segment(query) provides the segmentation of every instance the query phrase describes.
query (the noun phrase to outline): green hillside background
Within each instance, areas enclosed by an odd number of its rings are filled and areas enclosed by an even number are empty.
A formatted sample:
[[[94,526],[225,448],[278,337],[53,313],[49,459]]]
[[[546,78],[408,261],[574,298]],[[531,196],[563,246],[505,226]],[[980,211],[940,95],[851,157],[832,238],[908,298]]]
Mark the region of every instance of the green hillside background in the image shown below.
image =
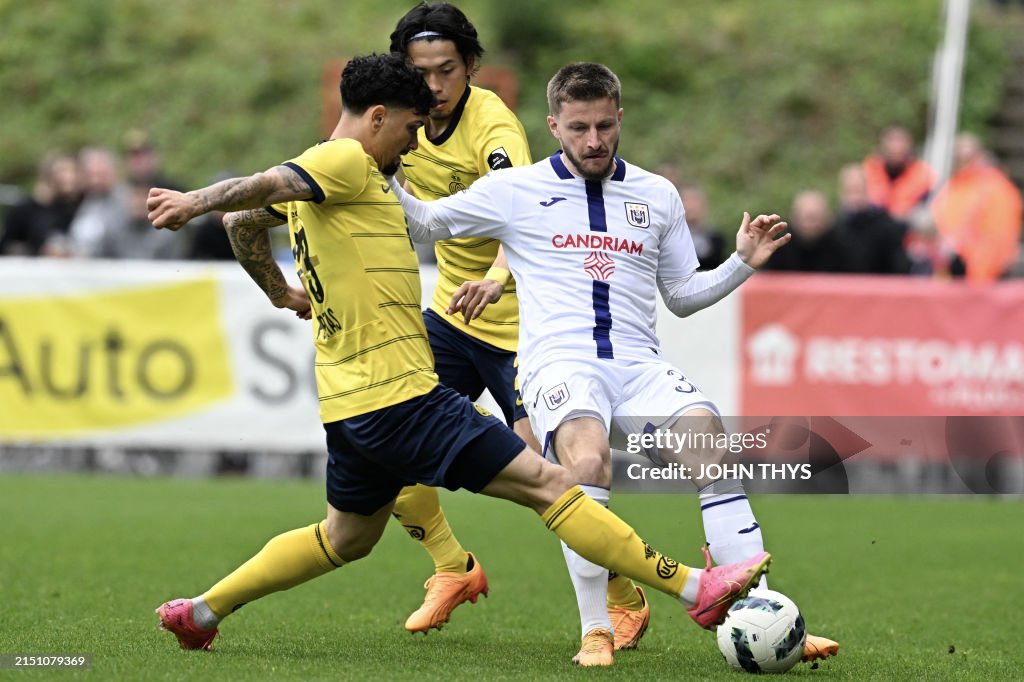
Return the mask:
[[[836,0],[759,0],[515,1],[463,0],[459,3],[478,27],[487,52],[485,63],[512,67],[519,76],[520,108],[535,158],[555,149],[545,125],[544,85],[555,70],[568,61],[593,60],[607,63],[624,81],[625,126],[620,153],[639,165],[679,164],[685,181],[703,184],[709,191],[715,220],[733,226],[742,210],[785,212],[797,190],[811,186],[834,194],[836,172],[842,163],[862,158],[873,147],[879,128],[894,121],[908,124],[922,140],[926,124],[931,59],[940,34],[941,0]],[[333,59],[387,48],[389,31],[412,2],[151,0],[0,0],[0,122],[0,183],[29,185],[38,159],[49,149],[74,150],[90,142],[117,146],[126,128],[149,129],[162,153],[167,173],[190,187],[206,183],[221,169],[253,173],[298,153],[318,137],[323,67]],[[988,3],[977,1],[967,64],[961,127],[983,132],[999,102],[1009,62],[1004,47],[1010,31],[989,13]]]

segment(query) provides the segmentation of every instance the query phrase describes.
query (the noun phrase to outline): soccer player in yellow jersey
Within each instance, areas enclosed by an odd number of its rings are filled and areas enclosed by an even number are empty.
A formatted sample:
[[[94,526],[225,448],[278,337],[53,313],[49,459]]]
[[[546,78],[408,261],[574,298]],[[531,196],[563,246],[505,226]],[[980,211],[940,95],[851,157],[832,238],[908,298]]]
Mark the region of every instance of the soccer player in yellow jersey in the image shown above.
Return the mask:
[[[469,85],[484,52],[475,28],[460,9],[448,3],[418,4],[401,18],[391,36],[391,52],[406,55],[423,76],[437,100],[419,134],[418,147],[403,158],[402,167],[409,189],[422,199],[433,200],[459,192],[493,169],[532,164],[527,138],[519,120],[493,92]],[[435,244],[439,276],[429,308],[423,314],[439,382],[474,400],[488,389],[502,411],[505,420],[532,449],[540,451],[517,385],[518,300],[501,245],[496,239],[448,239]],[[436,489],[414,485],[402,491],[396,502],[394,515],[431,556],[436,566],[422,606],[409,616],[404,626],[411,632],[426,632],[447,622],[454,607],[489,590],[481,564],[457,541],[440,507]]]
[[[416,133],[435,100],[418,72],[398,55],[372,55],[352,59],[342,73],[342,115],[330,139],[265,172],[226,181],[189,193],[153,188],[148,199],[149,219],[156,228],[176,229],[211,210],[232,211],[224,220],[237,258],[276,306],[313,320],[317,385],[328,444],[326,519],[274,537],[252,558],[198,597],[170,601],[157,608],[162,626],[174,634],[184,649],[210,649],[221,621],[248,602],[308,581],[367,555],[379,539],[401,488],[416,483],[480,492],[531,507],[560,538],[586,558],[679,598],[697,624],[709,628],[724,619],[728,606],[755,584],[771,560],[766,552],[747,562],[702,569],[683,566],[644,543],[633,529],[581,491],[565,469],[542,458],[496,418],[479,411],[468,399],[437,383],[421,313],[418,267],[400,206],[381,174],[395,173],[402,154],[417,148]],[[302,288],[288,286],[270,251],[267,228],[287,222]]]

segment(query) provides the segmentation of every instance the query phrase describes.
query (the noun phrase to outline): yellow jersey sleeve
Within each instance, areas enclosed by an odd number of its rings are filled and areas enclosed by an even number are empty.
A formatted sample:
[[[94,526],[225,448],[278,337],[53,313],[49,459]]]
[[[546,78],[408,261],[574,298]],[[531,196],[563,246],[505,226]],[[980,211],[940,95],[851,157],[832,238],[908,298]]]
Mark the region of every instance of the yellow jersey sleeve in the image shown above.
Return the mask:
[[[477,163],[481,176],[492,170],[509,167],[530,165],[532,161],[524,130],[516,118],[500,117],[486,122],[482,127]]]
[[[266,206],[263,209],[272,215],[286,222],[288,219],[288,202],[281,202]]]

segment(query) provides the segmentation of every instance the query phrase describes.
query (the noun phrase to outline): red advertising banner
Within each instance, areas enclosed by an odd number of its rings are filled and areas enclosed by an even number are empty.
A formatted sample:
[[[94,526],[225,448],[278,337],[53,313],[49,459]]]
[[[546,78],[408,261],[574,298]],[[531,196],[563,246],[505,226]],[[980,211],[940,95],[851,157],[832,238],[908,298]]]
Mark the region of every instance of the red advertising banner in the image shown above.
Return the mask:
[[[862,416],[963,416],[1024,414],[1024,282],[1003,282],[986,286],[892,277],[766,274],[755,277],[741,288],[741,414]]]

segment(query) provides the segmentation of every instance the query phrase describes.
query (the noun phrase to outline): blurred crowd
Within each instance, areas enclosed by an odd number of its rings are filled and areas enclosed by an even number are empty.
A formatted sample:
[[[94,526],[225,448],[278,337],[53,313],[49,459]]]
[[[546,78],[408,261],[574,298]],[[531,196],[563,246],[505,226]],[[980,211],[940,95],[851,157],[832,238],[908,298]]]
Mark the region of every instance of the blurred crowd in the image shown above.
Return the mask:
[[[1009,179],[976,134],[962,133],[955,138],[950,178],[939,186],[934,171],[915,154],[911,132],[902,126],[892,126],[882,131],[877,150],[859,163],[844,165],[838,173],[838,205],[834,211],[825,192],[817,188],[797,191],[787,217],[793,237],[791,244],[777,253],[768,264],[768,269],[788,271],[928,275],[942,277],[964,277],[975,282],[1021,275],[1020,246],[1024,208],[1020,189]]]
[[[976,135],[962,132],[955,141],[952,174],[938,187],[934,171],[916,155],[912,135],[906,127],[894,126],[882,130],[877,150],[861,162],[844,165],[837,174],[837,207],[820,187],[796,191],[787,217],[794,239],[769,262],[768,269],[781,271],[923,275],[987,281],[1024,274],[1020,261],[1022,195]],[[0,254],[50,257],[223,260],[234,258],[218,215],[208,214],[180,234],[155,230],[147,220],[146,200],[150,187],[180,188],[162,172],[158,152],[145,131],[131,130],[125,134],[120,154],[106,147],[86,147],[75,156],[52,152],[41,161],[37,178],[30,194],[7,210],[0,235]],[[682,182],[677,167],[664,165],[657,170],[679,188],[702,270],[719,265],[732,249],[732,237],[711,224],[707,197],[699,186]]]
[[[0,255],[40,256],[63,258],[161,259],[221,260],[234,258],[219,216],[208,215],[181,234],[154,229],[147,218],[146,200],[151,187],[180,188],[178,183],[164,175],[157,150],[146,132],[134,129],[125,133],[120,151],[100,146],[88,146],[74,155],[58,152],[49,153],[40,162],[36,179],[29,193],[7,209],[0,232]]]
[[[964,277],[979,282],[1024,275],[1024,264],[1019,260],[1023,214],[1021,193],[975,134],[961,133],[955,140],[951,177],[939,187],[934,171],[915,154],[913,138],[907,127],[892,126],[881,132],[878,148],[861,162],[847,164],[838,171],[836,191],[839,205],[833,208],[827,192],[820,188],[807,188],[796,192],[786,217],[793,235],[792,242],[773,256],[766,270],[806,272],[921,275],[941,277]],[[677,166],[663,165],[656,171],[673,182],[680,192],[702,270],[713,268],[723,261],[732,248],[732,239],[709,224],[707,199],[699,187],[682,183]]]

